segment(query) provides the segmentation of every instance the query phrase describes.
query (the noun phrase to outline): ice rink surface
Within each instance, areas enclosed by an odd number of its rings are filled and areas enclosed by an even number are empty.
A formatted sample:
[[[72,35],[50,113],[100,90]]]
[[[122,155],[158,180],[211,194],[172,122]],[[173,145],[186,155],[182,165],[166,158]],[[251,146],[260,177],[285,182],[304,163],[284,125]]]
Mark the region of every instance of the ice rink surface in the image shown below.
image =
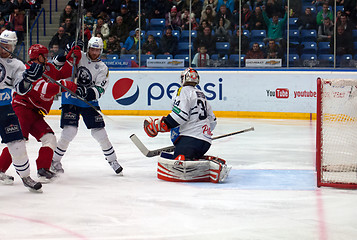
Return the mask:
[[[40,240],[44,239],[79,240],[150,239],[161,240],[169,239],[216,240],[236,239],[249,240],[305,239],[322,240],[357,239],[357,191],[328,188],[316,189],[315,164],[315,122],[304,120],[278,120],[218,118],[218,125],[214,132],[215,136],[255,126],[255,131],[215,140],[208,154],[219,156],[227,161],[233,168],[225,183],[220,184],[204,183],[179,183],[165,182],[156,178],[156,158],[145,158],[128,138],[134,132],[150,150],[171,145],[168,134],[161,134],[153,140],[146,136],[142,128],[143,116],[110,116],[105,119],[107,131],[117,153],[120,162],[124,168],[124,176],[116,176],[104,158],[100,148],[82,122],[78,134],[70,146],[63,160],[65,174],[51,183],[44,185],[42,194],[30,193],[24,186],[11,165],[8,174],[15,176],[14,186],[0,185],[0,240]],[[40,144],[30,137],[27,147],[31,162],[32,176],[36,179],[35,162]],[[59,116],[46,116],[58,139],[60,135]]]

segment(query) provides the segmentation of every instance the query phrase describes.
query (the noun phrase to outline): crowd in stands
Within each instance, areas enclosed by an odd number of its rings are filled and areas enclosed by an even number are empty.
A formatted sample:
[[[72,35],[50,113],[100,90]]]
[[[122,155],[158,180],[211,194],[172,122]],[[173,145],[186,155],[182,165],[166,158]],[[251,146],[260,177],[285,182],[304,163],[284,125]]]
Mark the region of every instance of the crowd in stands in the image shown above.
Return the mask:
[[[357,0],[335,0],[337,5],[337,18],[334,20],[334,0],[290,0],[289,9],[286,0],[244,0],[240,2],[236,0],[191,0],[191,7],[190,0],[141,0],[141,17],[139,17],[138,0],[84,0],[84,40],[85,44],[93,36],[100,36],[103,40],[105,45],[104,54],[131,55],[149,55],[155,58],[159,55],[170,58],[188,55],[189,40],[191,41],[192,51],[191,56],[196,58],[194,64],[205,66],[208,59],[230,59],[234,56],[241,55],[241,59],[258,58],[281,58],[285,63],[288,49],[291,56],[295,56],[300,59],[306,55],[311,59],[318,58],[323,55],[332,55],[334,50],[334,26],[336,26],[336,52],[337,56],[348,55],[357,56]],[[75,39],[77,16],[77,11],[80,0],[70,0],[62,11],[58,30],[49,43],[49,49],[57,54],[62,54],[67,44]],[[22,21],[19,15],[24,15],[24,9],[36,9],[42,2],[37,0],[36,7],[30,4],[35,0],[0,0],[0,27],[12,28],[19,33],[19,39],[23,39],[23,24],[17,24]],[[12,5],[11,11],[6,10],[8,5]]]

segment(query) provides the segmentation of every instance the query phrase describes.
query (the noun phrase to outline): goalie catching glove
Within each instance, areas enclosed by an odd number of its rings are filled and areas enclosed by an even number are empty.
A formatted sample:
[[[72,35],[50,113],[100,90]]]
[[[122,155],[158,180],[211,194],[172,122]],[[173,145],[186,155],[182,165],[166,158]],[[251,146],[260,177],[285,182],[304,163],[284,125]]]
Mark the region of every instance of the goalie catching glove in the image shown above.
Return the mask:
[[[148,118],[144,120],[144,130],[149,137],[153,137],[157,136],[158,132],[169,132],[170,130],[166,123],[164,122],[165,118],[165,117],[158,118],[154,119],[150,117],[148,117]]]

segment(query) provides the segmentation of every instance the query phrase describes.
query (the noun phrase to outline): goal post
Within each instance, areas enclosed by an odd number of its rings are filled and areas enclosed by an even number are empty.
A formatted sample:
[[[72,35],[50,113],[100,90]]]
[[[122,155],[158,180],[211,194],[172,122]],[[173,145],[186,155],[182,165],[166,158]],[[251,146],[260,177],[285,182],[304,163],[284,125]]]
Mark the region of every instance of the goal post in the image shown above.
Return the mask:
[[[323,186],[341,188],[357,189],[357,79],[325,79],[317,78],[317,112],[316,135],[316,157],[317,187]]]

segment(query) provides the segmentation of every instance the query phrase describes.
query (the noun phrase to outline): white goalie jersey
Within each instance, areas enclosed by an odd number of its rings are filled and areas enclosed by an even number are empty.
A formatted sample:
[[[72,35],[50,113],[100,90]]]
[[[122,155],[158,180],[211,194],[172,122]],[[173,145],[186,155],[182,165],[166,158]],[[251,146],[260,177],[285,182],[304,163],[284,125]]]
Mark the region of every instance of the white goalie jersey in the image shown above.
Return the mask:
[[[203,92],[197,88],[192,86],[185,86],[179,88],[174,94],[174,99],[172,111],[169,115],[179,124],[179,135],[193,137],[211,143],[212,139],[211,140],[212,132],[216,125],[216,118],[209,103],[208,103],[206,98]]]

